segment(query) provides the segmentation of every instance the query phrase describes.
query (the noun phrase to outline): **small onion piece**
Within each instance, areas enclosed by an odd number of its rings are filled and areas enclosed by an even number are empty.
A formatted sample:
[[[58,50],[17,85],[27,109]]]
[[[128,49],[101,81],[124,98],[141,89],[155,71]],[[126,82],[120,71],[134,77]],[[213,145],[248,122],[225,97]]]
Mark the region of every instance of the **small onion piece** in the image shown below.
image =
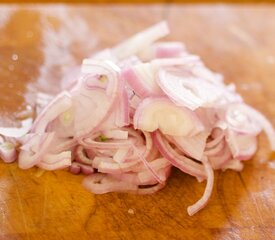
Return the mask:
[[[43,156],[42,160],[36,165],[39,167],[43,169],[51,171],[54,170],[63,169],[68,167],[71,166],[71,152],[69,151],[65,151],[58,154],[49,154],[49,153]]]
[[[116,120],[115,122],[117,127],[122,127],[126,126],[130,124],[130,119],[129,102],[128,95],[125,89],[123,89],[121,93],[120,95],[119,93],[118,108],[116,114]]]
[[[251,158],[255,153],[257,149],[257,140],[256,136],[252,135],[244,134],[239,133],[232,130],[228,130],[226,139],[231,151],[234,158],[240,160],[247,160]]]
[[[0,158],[6,163],[11,163],[15,161],[17,157],[17,154],[15,146],[13,143],[9,142],[5,141],[7,142],[0,143]]]
[[[102,122],[107,118],[109,113],[112,106],[107,96],[106,95],[104,90],[96,89],[91,89],[87,91],[77,92],[73,95],[74,100],[75,116],[74,125],[75,135],[77,138],[81,138],[87,135],[97,127],[99,127]],[[90,112],[92,108],[94,116],[92,118]]]
[[[178,57],[182,55],[186,52],[186,49],[183,43],[179,42],[158,42],[160,43],[155,43],[141,51],[138,55],[143,61],[148,61],[152,59],[159,58],[173,58]]]
[[[254,118],[250,118],[247,114],[247,108],[244,113],[241,109],[240,111],[235,103],[231,105],[230,104],[226,111],[225,120],[231,130],[244,135],[252,135],[256,136],[257,135],[262,131],[262,127],[261,126]]]
[[[231,160],[227,162],[227,163],[222,166],[222,170],[224,171],[228,169],[231,169],[236,171],[240,171],[242,170],[244,166],[242,162],[236,159],[231,159]]]
[[[171,101],[165,98],[145,98],[142,102],[138,107],[135,113],[134,118],[134,125],[135,129],[140,129],[144,131],[153,132],[158,129],[165,134],[176,136],[191,136],[203,130],[203,126],[200,121],[197,117],[195,113],[186,108],[182,107],[175,106]]]
[[[242,120],[242,124],[237,128],[241,131],[243,130],[241,129],[246,129],[248,125],[247,125],[248,122],[253,124],[254,125],[258,124],[258,127],[256,133],[254,129],[254,128],[247,132],[248,133],[253,134],[258,134],[260,129],[263,129],[266,134],[270,144],[271,149],[275,152],[275,131],[272,125],[271,124],[264,115],[259,112],[251,107],[245,104],[233,104],[235,105],[230,106],[236,110],[234,111],[240,113],[243,118],[247,119],[249,120],[243,121]]]
[[[106,119],[110,116],[114,106],[115,106],[120,92],[123,91],[123,81],[119,81],[118,73],[120,69],[117,65],[110,61],[102,61],[98,60],[86,59],[85,62],[89,68],[90,74],[83,77],[80,81],[78,85],[72,92],[74,100],[75,112],[75,136],[78,138],[82,138],[89,134],[93,131],[95,132]],[[92,109],[94,113],[94,118],[91,118],[90,113]]]
[[[144,64],[139,64],[132,67],[126,68],[123,70],[122,74],[122,78],[125,79],[130,86],[137,95],[142,98],[152,96],[160,96],[164,94],[155,81],[155,79],[153,67],[150,63],[146,63]]]
[[[219,154],[219,152],[223,151],[224,148],[226,143],[224,139],[222,139],[217,145],[212,148],[205,149],[204,154],[204,155],[209,156],[217,156],[215,155]]]
[[[151,194],[156,192],[165,186],[164,184],[159,184],[155,185],[145,188],[139,188],[139,186],[135,184],[133,184],[126,182],[121,181],[114,178],[105,174],[96,173],[86,177],[83,181],[83,186],[87,189],[93,193],[98,194],[104,194],[110,192],[127,192],[139,194],[143,195],[144,194]]]
[[[219,169],[223,167],[228,161],[232,159],[232,154],[230,150],[230,149],[226,143],[225,145],[221,145],[224,147],[214,156],[212,156],[208,155],[209,162],[210,162],[213,169]],[[223,144],[222,142],[221,144]]]
[[[161,69],[159,72],[158,78],[158,82],[160,87],[173,102],[179,106],[183,106],[188,108],[194,110],[204,105],[207,100],[208,95],[203,99],[203,95],[198,95],[200,94],[199,90],[200,86],[203,81],[199,81],[199,80],[190,76],[186,76],[174,73],[170,69],[170,71]],[[216,96],[211,94],[211,101],[216,100]],[[215,91],[220,94],[219,91]],[[206,91],[204,94],[207,95]]]
[[[211,195],[214,183],[214,173],[212,168],[210,164],[207,159],[204,159],[203,163],[207,174],[207,182],[205,190],[203,195],[201,199],[191,206],[190,205],[187,209],[188,214],[191,216],[193,215],[205,206],[209,200]]]
[[[163,136],[157,131],[153,134],[153,139],[155,144],[160,152],[165,158],[171,162],[171,164],[178,168],[182,171],[198,178],[204,179],[206,176],[203,166],[200,164],[195,162],[188,158],[183,155],[178,154],[169,144],[167,140],[165,140]]]
[[[77,162],[73,162],[69,168],[69,171],[74,174],[79,174],[81,172],[85,175],[89,175],[93,173],[94,173],[94,169],[90,166]]]
[[[76,174],[75,175],[80,173],[81,171],[81,167],[77,162],[73,162],[71,166],[70,165],[69,170],[72,174]]]
[[[180,58],[175,58],[173,59],[169,58],[155,59],[150,62],[146,63],[140,63],[133,66],[129,66],[123,69],[121,75],[123,79],[127,82],[132,89],[138,96],[142,98],[156,96],[162,96],[165,94],[159,86],[156,80],[157,78],[157,74],[160,69],[174,66],[178,66],[178,67],[187,65],[192,64],[199,59],[195,56],[188,56]]]
[[[112,55],[116,56],[117,59],[123,59],[139,52],[145,48],[145,47],[149,46],[154,42],[160,38],[164,37],[165,36],[169,33],[169,29],[166,22],[164,21],[163,21],[133,36],[120,44],[116,46],[112,49]]]
[[[36,119],[33,124],[31,131],[33,133],[44,133],[46,130],[48,124],[55,119],[62,113],[66,111],[70,108],[71,108],[72,104],[71,94],[65,91],[61,93],[48,104],[42,111]]]
[[[52,145],[53,140],[55,136],[55,132],[50,132],[52,133],[36,134],[32,135],[28,141],[24,143],[25,144],[21,146],[21,150],[18,157],[18,163],[20,168],[25,169],[30,168],[39,163],[40,162],[43,155],[48,153],[48,151]]]
[[[209,134],[208,131],[204,131],[202,132],[197,134],[191,137],[184,137],[170,136],[168,137],[169,141],[173,142],[182,152],[195,159],[200,161],[202,159],[204,150],[206,145],[206,140]]]
[[[23,136],[27,134],[30,130],[32,126],[32,122],[33,122],[32,118],[28,118],[26,119],[21,121],[21,123],[22,127],[18,128],[2,127],[0,127],[0,135],[4,135],[5,137],[9,137],[18,138]]]
[[[157,184],[158,182],[154,176],[152,175],[150,171],[146,170],[145,171],[133,173],[132,172],[128,173],[118,174],[113,174],[112,176],[117,179],[121,181],[132,183],[138,185],[150,185]],[[156,171],[161,178],[165,181],[168,177],[170,173],[171,167],[170,162],[169,165],[157,170]]]
[[[96,139],[89,138],[79,139],[79,144],[80,144],[86,148],[89,149],[96,149],[94,148],[103,149],[110,149],[125,148],[129,148],[131,145],[131,141],[129,140],[108,140],[104,142],[100,142],[95,140]]]
[[[218,128],[213,128],[213,130],[211,134],[212,140],[206,143],[206,147],[207,149],[212,148],[219,144],[223,139],[225,135],[225,133],[222,129]]]
[[[118,163],[126,162],[125,161],[129,153],[130,149],[131,148],[126,149],[128,148],[121,148],[117,150],[113,157],[113,160]]]
[[[98,169],[99,172],[106,173],[111,173],[113,174],[126,172],[131,171],[132,168],[139,164],[139,162],[138,161],[134,161],[119,163],[115,162],[112,158],[107,158],[95,157],[93,161],[93,167],[97,169]],[[108,161],[105,161],[106,160]]]
[[[128,138],[128,131],[125,131],[117,129],[113,129],[109,130],[106,130],[101,133],[107,138],[114,139],[127,140]]]
[[[215,84],[203,78],[199,78],[194,76],[187,71],[172,68],[168,69],[162,69],[159,71],[157,81],[160,87],[171,100],[177,105],[186,107],[192,110],[196,110],[200,107],[216,107],[225,104],[229,101],[232,102],[236,102],[240,101],[239,96],[233,93],[224,85],[218,82]]]
[[[85,154],[83,146],[79,145],[78,147],[77,145],[76,151],[75,158],[77,162],[88,165],[92,165],[92,159],[88,158]]]

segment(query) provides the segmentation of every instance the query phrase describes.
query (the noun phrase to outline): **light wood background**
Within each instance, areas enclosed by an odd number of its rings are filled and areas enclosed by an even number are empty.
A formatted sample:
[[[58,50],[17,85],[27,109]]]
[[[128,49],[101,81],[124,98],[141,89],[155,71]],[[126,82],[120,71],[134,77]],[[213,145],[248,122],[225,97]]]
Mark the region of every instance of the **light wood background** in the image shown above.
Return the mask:
[[[200,197],[204,191],[205,183],[199,183],[193,178],[175,169],[166,188],[153,196],[142,196],[114,193],[96,196],[84,190],[81,185],[82,176],[75,176],[63,171],[48,172],[38,178],[36,168],[25,171],[18,169],[17,164],[0,164],[0,240],[31,239],[35,240],[58,239],[94,239],[98,240],[113,239],[157,239],[162,240],[169,239],[250,239],[275,239],[275,177],[274,163],[259,164],[262,160],[275,158],[269,155],[269,149],[265,136],[260,136],[260,149],[254,159],[245,163],[245,169],[239,173],[231,171],[215,172],[215,185],[212,197],[207,207],[191,218],[187,215],[186,208]],[[72,17],[66,20],[80,19],[88,29],[81,30],[81,22],[75,22],[75,26],[65,28],[65,33],[48,36],[53,44],[58,44],[56,61],[58,65],[63,56],[65,65],[71,65],[71,61],[80,62],[81,58],[102,47],[110,46],[154,23],[166,18],[171,28],[171,35],[166,39],[184,41],[191,52],[199,54],[210,68],[225,75],[226,82],[234,82],[248,103],[260,110],[275,124],[275,7],[271,5],[256,6],[252,5],[233,6],[227,5],[160,5],[121,6],[79,6],[16,7],[9,13],[9,7],[5,6],[0,7],[0,60],[0,103],[1,125],[15,125],[16,115],[32,103],[33,88],[37,87],[36,83],[41,77],[41,66],[45,66],[47,59],[55,59],[44,54],[45,46],[49,46],[45,40],[45,24],[42,20],[42,12],[52,14],[50,21],[53,29],[64,25],[58,16],[65,13]],[[57,80],[59,69],[54,69],[51,81]],[[65,37],[60,44],[58,37]],[[70,59],[65,58],[69,52]]]

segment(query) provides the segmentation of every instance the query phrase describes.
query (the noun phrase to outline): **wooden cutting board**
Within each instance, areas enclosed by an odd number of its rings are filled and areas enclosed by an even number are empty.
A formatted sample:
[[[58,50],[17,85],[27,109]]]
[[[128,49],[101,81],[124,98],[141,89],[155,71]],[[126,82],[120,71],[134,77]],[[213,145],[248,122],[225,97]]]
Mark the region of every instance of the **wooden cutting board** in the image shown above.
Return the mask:
[[[24,6],[0,6],[0,101],[1,125],[17,126],[19,117],[32,106],[36,92],[56,88],[58,80],[68,67],[78,64],[82,58],[103,47],[108,47],[141,30],[163,19],[167,20],[171,28],[171,33],[166,40],[183,41],[191,52],[200,55],[210,68],[224,74],[226,83],[233,82],[246,101],[264,113],[275,125],[275,5],[244,5],[240,6],[220,5],[193,5],[85,6],[59,6]],[[275,177],[274,162],[261,164],[262,160],[272,159],[266,138],[260,135],[260,149],[254,159],[246,163],[241,173],[230,171],[215,173],[215,187],[210,201],[207,207],[192,217],[187,216],[186,208],[201,197],[206,183],[199,183],[193,178],[175,169],[165,189],[151,196],[139,196],[128,194],[114,193],[96,196],[83,189],[81,185],[82,176],[75,176],[63,171],[46,172],[40,178],[37,169],[23,170],[19,169],[16,164],[0,164],[0,238],[9,240],[18,239],[94,239],[98,240],[113,239],[264,239],[275,239]]]

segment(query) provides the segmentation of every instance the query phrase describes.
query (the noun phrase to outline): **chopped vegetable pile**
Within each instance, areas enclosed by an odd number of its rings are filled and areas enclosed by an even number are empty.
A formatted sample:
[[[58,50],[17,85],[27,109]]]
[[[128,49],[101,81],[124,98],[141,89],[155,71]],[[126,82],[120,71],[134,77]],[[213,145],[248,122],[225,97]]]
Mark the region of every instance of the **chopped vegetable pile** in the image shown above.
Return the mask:
[[[34,123],[29,119],[24,120],[21,128],[0,128],[0,156],[6,163],[18,160],[19,168],[26,169],[36,166],[46,170],[67,169],[74,174],[84,173],[85,177],[83,183],[88,190],[97,194],[112,192],[131,192],[139,194],[152,194],[164,187],[173,166],[190,175],[196,177],[199,182],[207,181],[205,192],[199,200],[187,209],[189,215],[193,215],[205,206],[211,195],[214,179],[214,169],[231,169],[239,171],[244,167],[242,161],[250,159],[257,150],[257,136],[263,129],[269,140],[271,149],[275,151],[275,132],[269,121],[259,112],[245,104],[241,96],[236,93],[234,84],[225,85],[222,76],[207,69],[198,56],[189,53],[181,42],[155,42],[166,35],[170,32],[165,22],[161,22],[134,36],[111,49],[106,49],[84,60],[81,67],[71,69],[62,81],[62,91],[52,99],[42,94],[37,97],[38,113]]]

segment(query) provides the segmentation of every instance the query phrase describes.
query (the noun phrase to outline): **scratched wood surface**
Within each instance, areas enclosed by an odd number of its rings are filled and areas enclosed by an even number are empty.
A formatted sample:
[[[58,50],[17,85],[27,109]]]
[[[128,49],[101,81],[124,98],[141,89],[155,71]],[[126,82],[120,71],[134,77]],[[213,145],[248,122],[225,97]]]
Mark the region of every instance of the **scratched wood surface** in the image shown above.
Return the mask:
[[[246,101],[263,112],[275,124],[275,6],[269,5],[255,6],[203,5],[191,6],[168,5],[138,6],[54,6],[40,7],[28,6],[12,7],[1,5],[0,13],[0,124],[16,126],[19,114],[33,104],[35,91],[45,91],[54,86],[66,68],[78,64],[83,57],[87,56],[97,49],[113,45],[131,34],[163,19],[169,22],[172,34],[166,39],[184,41],[190,51],[200,55],[209,67],[224,74],[226,82],[234,82]],[[244,170],[240,173],[229,171],[215,173],[215,187],[210,201],[207,207],[193,217],[189,217],[186,212],[186,207],[194,202],[203,194],[205,183],[199,183],[193,178],[178,171],[174,170],[166,188],[153,196],[141,196],[115,193],[97,196],[85,191],[81,185],[82,176],[74,176],[64,171],[48,172],[38,178],[36,168],[25,171],[19,169],[16,164],[0,164],[0,240],[27,239],[103,239],[244,239],[275,239],[275,176],[274,163],[260,164],[263,160],[271,158],[265,136],[260,136],[260,148],[253,160],[246,163]]]

